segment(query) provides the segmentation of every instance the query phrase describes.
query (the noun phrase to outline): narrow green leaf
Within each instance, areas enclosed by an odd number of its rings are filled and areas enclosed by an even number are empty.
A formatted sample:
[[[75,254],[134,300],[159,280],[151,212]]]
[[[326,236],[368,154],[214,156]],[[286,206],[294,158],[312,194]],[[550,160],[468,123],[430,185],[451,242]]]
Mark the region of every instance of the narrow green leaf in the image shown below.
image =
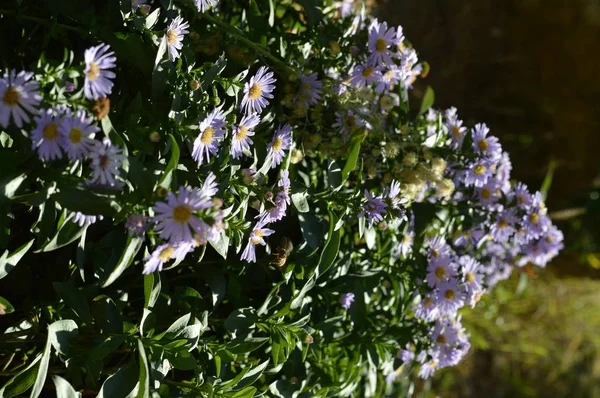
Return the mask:
[[[106,287],[110,285],[128,268],[141,247],[143,242],[142,238],[136,237],[128,237],[126,246],[119,260],[104,282],[101,286]]]
[[[171,145],[171,156],[163,174],[159,180],[158,184],[159,186],[167,189],[170,187],[172,180],[172,175],[179,162],[180,155],[180,151],[179,147],[175,138],[172,134],[169,134],[169,137]]]
[[[137,367],[134,361],[132,361],[107,378],[103,384],[97,397],[98,398],[107,398],[124,397],[128,396],[136,386],[138,379],[138,375],[139,375]]]
[[[139,338],[138,341],[139,367],[139,379],[138,377],[139,385],[139,389],[136,398],[149,398],[150,394],[150,382],[148,362],[143,343]]]
[[[421,115],[425,113],[433,104],[435,99],[435,94],[433,89],[429,86],[427,88],[418,114]]]
[[[64,221],[54,236],[36,252],[49,252],[65,246],[77,240],[85,231],[88,227],[87,224],[82,227],[71,221],[75,213],[71,213]]]
[[[10,302],[4,298],[5,297],[0,296],[0,315],[10,314],[10,313],[14,312],[14,308]]]
[[[351,172],[355,170],[359,158],[361,146],[362,143],[365,138],[365,134],[361,134],[361,135],[353,137],[351,142],[353,142],[349,153],[348,158],[341,172],[342,176],[342,181],[345,182],[348,178]]]
[[[57,398],[77,398],[81,397],[81,393],[74,390],[70,383],[61,377],[57,375],[52,375],[52,379],[55,385]]]
[[[69,319],[64,320],[60,320],[53,323],[48,327],[48,338],[53,347],[60,353],[64,355],[68,355],[70,341],[79,335],[77,322]]]
[[[86,215],[111,215],[115,213],[115,211],[110,204],[110,200],[96,195],[87,190],[79,189],[75,187],[68,187],[60,190],[60,192],[56,193],[51,197],[64,207],[72,211],[80,212]]]
[[[27,367],[9,380],[0,391],[0,397],[9,398],[20,396],[30,388],[36,380],[40,364],[43,354],[39,354]]]
[[[35,239],[33,239],[28,242],[20,247],[9,255],[7,250],[0,258],[0,279],[4,278],[18,263],[31,247],[33,244]]]
[[[47,376],[49,363],[51,352],[51,341],[50,337],[51,333],[49,332],[45,347],[41,358],[40,363],[35,380],[30,396],[31,398],[35,398],[39,397],[41,393],[45,383]]]

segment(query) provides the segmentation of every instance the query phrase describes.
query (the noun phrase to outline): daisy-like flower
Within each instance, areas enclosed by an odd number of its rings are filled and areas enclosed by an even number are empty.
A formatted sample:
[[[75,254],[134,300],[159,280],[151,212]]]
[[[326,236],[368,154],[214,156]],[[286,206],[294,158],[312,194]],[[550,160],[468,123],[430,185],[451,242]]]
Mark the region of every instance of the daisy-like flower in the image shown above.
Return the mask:
[[[517,219],[515,209],[507,209],[499,215],[495,221],[490,227],[490,233],[493,238],[495,242],[505,242],[516,232],[515,225],[518,220]]]
[[[363,210],[360,215],[365,216],[366,215],[368,223],[371,225],[375,222],[383,221],[383,216],[386,212],[387,205],[381,197],[375,197],[367,190],[364,191],[367,201]]]
[[[456,276],[456,265],[452,263],[449,257],[445,256],[439,258],[431,260],[428,266],[426,280],[429,286],[433,288],[437,288],[441,286],[448,281],[448,279]]]
[[[195,0],[195,3],[199,12],[203,12],[214,6],[218,1],[219,0]]]
[[[290,187],[289,170],[282,170],[280,176],[278,183],[280,190],[275,197],[273,201],[273,207],[259,215],[263,223],[269,223],[281,220],[285,215],[290,202]]]
[[[387,24],[384,22],[371,27],[369,34],[369,42],[368,47],[371,52],[369,58],[369,62],[373,65],[384,66],[393,64],[389,47],[397,45],[397,37],[395,28],[388,29]]]
[[[307,109],[311,105],[316,105],[321,98],[322,90],[322,82],[317,79],[317,73],[314,73],[307,76],[303,74],[300,75],[300,90],[295,99],[296,101],[300,100],[304,105]]]
[[[81,159],[88,156],[96,143],[94,139],[95,133],[99,132],[100,128],[92,124],[94,118],[88,117],[84,110],[78,110],[76,115],[70,115],[64,116],[58,128],[58,132],[62,135],[61,144],[63,149],[71,160]]]
[[[245,113],[256,113],[260,114],[262,111],[269,103],[268,99],[273,99],[273,94],[272,93],[275,88],[274,84],[276,81],[273,72],[269,72],[268,68],[263,66],[259,68],[256,74],[251,78],[249,82],[245,83],[244,90],[244,96],[242,100],[241,107]]]
[[[345,134],[351,134],[355,130],[361,127],[365,127],[370,128],[368,124],[364,119],[357,115],[353,111],[349,110],[345,113],[336,112],[336,121],[332,127],[335,128],[340,129],[341,132]]]
[[[388,66],[389,69],[383,74],[381,79],[377,85],[375,89],[376,92],[381,93],[387,90],[393,89],[400,81],[404,80],[403,74],[403,70],[392,64]]]
[[[400,196],[400,184],[397,180],[392,180],[387,196],[391,203],[393,209],[399,209],[401,205],[402,205],[408,202],[408,199],[404,198]]]
[[[250,235],[247,246],[244,250],[240,259],[249,262],[256,262],[256,257],[255,246],[261,244],[259,245],[265,246],[266,244],[264,237],[269,236],[275,232],[275,231],[264,227],[265,224],[263,222],[259,221],[253,229],[252,233]]]
[[[48,160],[57,159],[62,157],[61,145],[61,136],[59,132],[59,126],[61,122],[61,115],[52,109],[41,110],[40,115],[35,117],[34,119],[37,125],[35,129],[31,132],[32,144],[32,149],[37,150],[39,158],[46,161]]]
[[[462,281],[465,288],[467,292],[468,296],[472,296],[483,289],[483,280],[484,276],[483,271],[483,266],[476,260],[470,256],[462,256],[458,259],[458,263],[461,265],[462,277]]]
[[[156,271],[162,271],[164,264],[174,259],[176,263],[181,262],[189,252],[193,251],[195,245],[191,242],[181,242],[175,244],[169,243],[163,244],[159,246],[148,256],[143,260],[145,261],[143,274],[149,274]]]
[[[139,214],[136,214],[129,216],[127,222],[125,223],[125,227],[128,231],[130,236],[143,236],[148,226],[148,221],[149,217]]]
[[[359,88],[371,85],[371,84],[378,83],[382,78],[381,72],[377,66],[360,65],[355,68],[353,73],[350,78],[350,84],[355,87]]]
[[[188,29],[190,25],[182,19],[181,16],[179,16],[173,20],[168,27],[166,32],[165,39],[167,43],[170,60],[173,61],[181,56],[179,52],[182,47],[183,36],[189,33]]]
[[[354,301],[355,301],[355,297],[354,293],[346,293],[341,297],[340,302],[342,307],[346,309],[349,309]]]
[[[249,138],[255,135],[253,129],[259,124],[260,120],[259,115],[252,113],[244,116],[237,127],[234,127],[233,132],[230,152],[232,159],[237,159],[241,157],[244,151],[249,151],[250,147],[253,143],[253,139]]]
[[[472,131],[473,145],[473,149],[476,153],[489,158],[494,159],[499,159],[502,155],[502,148],[497,137],[491,136],[486,136],[489,132],[489,128],[484,124],[480,123],[475,125],[474,129]]]
[[[77,224],[81,227],[85,226],[86,225],[90,225],[95,223],[98,221],[103,220],[103,216],[101,215],[86,215],[80,212],[76,212],[71,221]]]
[[[481,188],[486,184],[488,180],[493,174],[493,164],[489,160],[485,159],[480,159],[475,161],[468,165],[464,177],[464,181],[463,181],[466,186],[473,186]]]
[[[31,72],[22,71],[17,74],[15,70],[5,74],[0,80],[0,126],[7,127],[10,121],[11,117],[17,127],[21,128],[24,122],[28,123],[30,119],[27,113],[37,114],[39,109],[35,108],[40,104],[42,98],[39,92],[39,84],[35,81],[31,80],[34,74]]]
[[[416,305],[414,311],[417,318],[430,322],[436,319],[441,315],[439,309],[436,305],[435,299],[432,292],[423,297],[421,301]]]
[[[112,144],[109,138],[105,137],[102,141],[95,141],[94,145],[90,152],[89,157],[91,159],[92,175],[87,184],[94,184],[114,186],[118,185],[116,179],[120,174],[119,170],[127,156],[122,154],[121,148]]]
[[[186,241],[192,241],[194,238],[193,233],[205,232],[206,224],[193,214],[197,211],[212,206],[212,201],[208,200],[205,196],[201,195],[199,190],[181,186],[176,195],[171,192],[167,193],[166,202],[157,202],[153,208],[155,215],[152,221],[157,222],[156,231],[160,231],[160,237],[172,243],[176,243]]]
[[[458,286],[456,279],[452,278],[441,286],[438,291],[436,299],[436,304],[439,309],[441,314],[445,315],[454,316],[458,310],[464,306],[465,300],[464,288]]]
[[[223,113],[220,109],[215,109],[203,120],[199,127],[200,134],[198,136],[195,140],[192,155],[193,159],[200,165],[204,162],[204,158],[206,155],[206,162],[210,161],[210,155],[216,155],[219,147],[219,141],[222,140],[226,133],[225,127],[226,123]]]
[[[274,136],[271,142],[267,147],[268,152],[268,156],[272,158],[271,168],[274,168],[280,164],[281,164],[285,155],[285,150],[287,150],[291,147],[292,137],[292,130],[290,124],[286,124],[282,126],[279,126],[277,131]]]
[[[116,76],[114,72],[108,69],[116,67],[116,59],[114,52],[110,51],[110,46],[107,44],[102,44],[85,50],[85,60],[86,66],[84,71],[85,75],[84,91],[86,98],[96,100],[102,97],[106,97],[111,94],[113,85],[112,79]]]

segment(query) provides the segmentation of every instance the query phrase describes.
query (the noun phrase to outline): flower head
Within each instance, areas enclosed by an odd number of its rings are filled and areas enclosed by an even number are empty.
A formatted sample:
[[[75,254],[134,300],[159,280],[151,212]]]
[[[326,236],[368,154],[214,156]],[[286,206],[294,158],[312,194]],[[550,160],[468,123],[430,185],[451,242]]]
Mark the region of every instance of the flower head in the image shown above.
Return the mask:
[[[376,197],[367,190],[364,191],[367,202],[365,205],[363,210],[360,215],[362,216],[366,216],[369,224],[373,224],[374,222],[378,222],[383,221],[383,216],[386,212],[387,205],[381,197]]]
[[[52,109],[41,110],[40,115],[35,117],[36,127],[31,133],[32,145],[32,149],[37,150],[39,158],[46,161],[48,160],[57,159],[62,157],[61,144],[61,136],[59,132],[59,126],[61,122],[61,118],[60,111],[56,111]]]
[[[216,155],[219,147],[219,141],[222,140],[226,133],[225,127],[226,125],[223,112],[219,109],[214,109],[200,124],[199,129],[200,133],[194,142],[192,154],[193,159],[197,161],[199,166],[203,163],[205,156],[207,163],[210,159],[210,155]]]
[[[502,148],[497,137],[491,136],[486,136],[489,132],[489,128],[484,124],[476,124],[472,132],[473,144],[473,148],[474,152],[482,156],[492,159],[499,159],[502,154]]]
[[[117,185],[116,177],[120,175],[119,169],[122,165],[126,157],[118,146],[114,146],[106,136],[102,141],[95,141],[93,147],[90,152],[89,157],[91,161],[92,173],[91,179],[87,182],[94,184],[106,185],[113,186]]]
[[[170,60],[173,61],[180,57],[179,51],[182,47],[183,36],[189,33],[188,29],[190,25],[182,19],[180,15],[172,21],[167,29],[165,37],[168,49]]]
[[[253,139],[249,138],[255,135],[253,129],[259,124],[260,120],[259,116],[254,113],[243,116],[238,126],[233,129],[232,139],[230,151],[232,158],[236,159],[241,157],[244,151],[249,151],[250,147],[253,143]]]
[[[350,78],[350,84],[355,87],[359,88],[372,85],[370,84],[378,83],[382,79],[382,75],[380,70],[378,66],[364,65],[358,65],[355,69]]]
[[[440,287],[447,282],[449,278],[454,278],[457,274],[456,269],[456,265],[452,262],[448,256],[443,256],[438,258],[433,258],[431,259],[427,268],[428,274],[427,272],[426,280],[429,286],[433,288],[437,288]]]
[[[452,278],[449,281],[441,285],[437,291],[436,302],[441,314],[452,316],[456,314],[457,310],[463,307],[465,303],[465,292],[463,287],[459,286],[456,279]]]
[[[181,262],[189,252],[193,251],[195,245],[191,242],[180,242],[178,243],[168,243],[160,245],[148,256],[144,259],[145,263],[144,267],[143,274],[148,274],[157,271],[162,271],[164,264],[174,259],[176,263]]]
[[[78,110],[75,115],[65,115],[59,125],[58,130],[62,137],[61,142],[62,147],[71,160],[81,159],[88,156],[96,143],[94,139],[95,133],[99,132],[100,128],[92,124],[94,118],[88,117],[84,110]]]
[[[97,222],[98,221],[103,219],[103,215],[86,215],[80,212],[76,212],[71,221],[77,224],[81,227],[88,225],[88,226]]]
[[[240,259],[249,262],[256,262],[256,257],[255,246],[260,245],[265,246],[266,244],[264,237],[269,236],[275,232],[275,231],[264,227],[265,224],[260,220],[255,226],[252,231],[248,240],[248,244],[244,250]]]
[[[398,45],[395,27],[388,29],[386,22],[373,25],[369,32],[369,40],[368,47],[371,52],[369,58],[369,62],[373,65],[384,66],[393,64],[389,47]]]
[[[273,99],[273,94],[272,93],[275,88],[274,84],[276,81],[273,72],[269,72],[268,68],[263,66],[259,68],[255,76],[252,77],[249,82],[245,83],[244,90],[244,96],[242,100],[241,107],[245,113],[256,113],[260,114],[262,111],[269,103],[268,99]]]
[[[125,227],[128,231],[130,236],[142,236],[145,232],[148,226],[148,221],[149,217],[139,214],[134,214],[129,216],[127,222],[125,223]]]
[[[322,90],[322,82],[318,80],[317,72],[306,76],[303,74],[300,75],[300,89],[298,93],[295,98],[296,101],[301,101],[307,109],[311,105],[316,105],[321,98]]]
[[[20,128],[26,123],[30,121],[28,113],[37,114],[38,112],[37,108],[42,98],[39,92],[39,84],[32,79],[34,73],[22,71],[17,74],[14,69],[9,73],[4,73],[4,75],[0,80],[0,126],[7,127],[12,117],[16,126]]]
[[[354,293],[346,293],[341,297],[340,302],[342,307],[346,309],[349,309],[354,301],[355,301],[355,297]]]
[[[286,124],[282,126],[279,126],[272,140],[268,146],[267,145],[268,154],[272,159],[272,163],[271,167],[274,168],[282,162],[285,155],[285,150],[287,150],[291,147],[292,137],[292,130],[290,124]]]
[[[86,66],[84,71],[85,75],[84,91],[86,98],[96,100],[102,97],[106,97],[111,94],[113,85],[112,79],[116,76],[114,72],[108,69],[116,67],[116,59],[108,44],[102,44],[85,50],[85,60]]]
[[[214,6],[218,1],[219,0],[195,0],[195,3],[199,12],[203,12]]]

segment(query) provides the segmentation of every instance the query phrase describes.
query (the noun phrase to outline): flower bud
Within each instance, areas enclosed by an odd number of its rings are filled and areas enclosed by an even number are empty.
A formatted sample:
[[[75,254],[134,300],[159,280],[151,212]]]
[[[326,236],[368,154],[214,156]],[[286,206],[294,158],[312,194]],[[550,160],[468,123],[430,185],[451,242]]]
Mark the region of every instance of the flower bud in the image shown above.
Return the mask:
[[[408,152],[410,153],[406,153],[403,159],[403,164],[407,166],[412,167],[416,165],[418,161],[418,159],[417,155],[413,152]]]
[[[438,184],[437,191],[438,195],[442,197],[447,197],[451,196],[454,191],[455,187],[454,182],[450,179],[444,179]]]
[[[337,54],[341,51],[339,43],[334,41],[330,41],[329,43],[329,47],[333,54]]]
[[[441,177],[443,174],[446,168],[447,164],[445,160],[441,158],[437,157],[432,159],[431,164],[431,168],[433,172],[437,177]]]
[[[194,79],[189,82],[189,86],[192,91],[195,91],[199,89],[200,87],[200,85],[199,81]]]
[[[292,164],[296,164],[301,162],[304,156],[301,150],[297,149],[293,149],[290,156],[290,161]]]

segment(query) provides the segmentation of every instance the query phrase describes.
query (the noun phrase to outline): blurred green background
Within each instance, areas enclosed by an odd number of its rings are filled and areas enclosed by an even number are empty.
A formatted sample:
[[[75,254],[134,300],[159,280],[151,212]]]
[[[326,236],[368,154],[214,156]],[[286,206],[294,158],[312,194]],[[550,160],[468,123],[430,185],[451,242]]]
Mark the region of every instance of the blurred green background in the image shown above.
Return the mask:
[[[600,397],[600,77],[600,0],[389,0],[378,2],[375,11],[379,18],[404,27],[406,36],[432,70],[417,89],[423,91],[428,84],[435,89],[437,108],[457,107],[461,117],[471,125],[476,122],[486,122],[510,154],[514,167],[512,177],[527,183],[533,191],[551,183],[547,203],[552,217],[565,234],[566,249],[546,270],[536,269],[534,276],[515,271],[509,281],[499,285],[475,310],[464,312],[464,324],[471,333],[473,346],[469,355],[458,367],[441,371],[433,380],[420,384],[415,395],[431,397]]]

